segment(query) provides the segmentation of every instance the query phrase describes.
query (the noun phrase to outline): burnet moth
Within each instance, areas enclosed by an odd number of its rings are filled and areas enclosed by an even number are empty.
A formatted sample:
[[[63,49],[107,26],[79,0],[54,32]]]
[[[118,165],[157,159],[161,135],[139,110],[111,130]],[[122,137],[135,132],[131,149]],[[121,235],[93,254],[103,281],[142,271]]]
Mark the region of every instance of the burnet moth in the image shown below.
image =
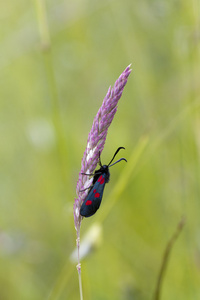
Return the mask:
[[[115,162],[115,163],[111,164],[120,149],[126,149],[123,147],[119,147],[116,151],[113,157],[108,165],[102,165],[100,157],[100,151],[99,154],[99,161],[100,169],[96,170],[93,174],[89,174],[83,173],[84,175],[89,176],[93,176],[93,180],[92,185],[89,189],[89,192],[80,209],[80,215],[85,217],[89,217],[96,213],[96,212],[99,208],[101,203],[104,190],[105,186],[105,184],[109,182],[110,176],[109,168],[115,164],[123,160],[127,162],[126,158],[122,158]]]

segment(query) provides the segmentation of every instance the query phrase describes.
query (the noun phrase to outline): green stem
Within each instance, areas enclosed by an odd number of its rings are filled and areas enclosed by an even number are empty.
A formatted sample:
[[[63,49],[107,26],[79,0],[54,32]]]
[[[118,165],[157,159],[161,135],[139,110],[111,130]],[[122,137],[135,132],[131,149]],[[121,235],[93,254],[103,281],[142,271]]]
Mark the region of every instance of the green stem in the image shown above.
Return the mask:
[[[80,255],[80,223],[79,226],[78,224],[79,228],[77,228],[77,245],[78,259],[78,263],[77,267],[79,282],[80,299],[81,300],[83,300],[82,284],[81,274],[81,270]]]
[[[175,232],[167,244],[167,245],[165,249],[162,261],[161,267],[159,273],[156,287],[155,291],[154,300],[160,300],[160,297],[162,284],[164,277],[171,252],[175,242],[179,236],[185,224],[185,220],[186,219],[182,218],[177,227]]]
[[[41,45],[43,55],[46,74],[47,81],[49,89],[49,93],[51,98],[52,121],[55,129],[57,141],[57,147],[59,163],[61,171],[62,177],[63,182],[65,187],[68,179],[68,176],[66,172],[67,161],[67,151],[65,145],[65,141],[61,121],[59,102],[59,100],[53,65],[52,61],[51,46],[51,42],[48,23],[45,2],[44,0],[35,0],[39,31],[40,35]]]

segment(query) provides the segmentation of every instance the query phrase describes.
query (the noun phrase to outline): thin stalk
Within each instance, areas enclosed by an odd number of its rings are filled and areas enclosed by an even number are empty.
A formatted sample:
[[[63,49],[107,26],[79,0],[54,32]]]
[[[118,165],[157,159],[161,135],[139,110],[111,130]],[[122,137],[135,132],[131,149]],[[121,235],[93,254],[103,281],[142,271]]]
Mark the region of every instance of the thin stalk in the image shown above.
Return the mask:
[[[78,259],[77,269],[78,273],[79,283],[80,299],[81,300],[83,300],[82,282],[81,274],[81,270],[80,255],[80,226],[78,231],[77,229],[77,236],[78,236],[76,241],[77,245]]]
[[[54,66],[53,65],[51,49],[51,42],[49,29],[46,9],[45,0],[35,0],[36,11],[37,15],[38,25],[39,30],[41,47],[46,75],[47,82],[49,90],[51,101],[50,105],[52,113],[52,120],[55,129],[57,142],[56,144],[58,153],[58,157],[64,186],[66,186],[66,182],[68,177],[66,170],[66,166],[68,165],[66,160],[68,156],[67,155],[67,150],[65,146],[65,141],[61,121],[59,102],[59,100],[56,81],[55,78]]]
[[[182,218],[180,222],[179,222],[175,232],[171,238],[170,239],[166,246],[163,257],[159,273],[156,287],[154,297],[153,299],[156,300],[160,300],[161,289],[164,277],[169,259],[169,257],[175,242],[179,236],[185,224],[185,218]]]

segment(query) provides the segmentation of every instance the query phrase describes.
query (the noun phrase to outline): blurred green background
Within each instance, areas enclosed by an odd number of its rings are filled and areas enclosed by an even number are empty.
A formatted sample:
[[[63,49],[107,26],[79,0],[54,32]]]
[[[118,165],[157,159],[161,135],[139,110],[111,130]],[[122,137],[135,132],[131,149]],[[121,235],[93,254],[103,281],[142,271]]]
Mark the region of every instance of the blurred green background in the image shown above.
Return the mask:
[[[128,164],[121,163],[112,168],[110,183],[106,187],[101,207],[97,214],[82,222],[81,237],[98,223],[99,236],[89,236],[94,250],[88,253],[82,263],[82,278],[84,299],[106,300],[153,299],[156,284],[164,250],[181,217],[185,216],[188,222],[173,248],[162,288],[162,300],[172,299],[200,299],[200,143],[200,83],[200,5],[198,0],[188,1],[184,0],[158,1],[137,0],[67,1],[62,0],[36,1],[1,1],[0,8],[0,129],[1,135],[0,158],[0,300],[80,299],[76,263],[71,261],[70,257],[75,248],[76,233],[74,228],[73,211],[76,184],[83,154],[93,119],[108,89],[128,65],[132,62],[132,71],[119,104],[119,109],[109,130],[105,147],[102,156],[102,163],[108,163],[119,145],[126,148],[120,155],[127,158]],[[117,189],[122,182],[121,194]]]

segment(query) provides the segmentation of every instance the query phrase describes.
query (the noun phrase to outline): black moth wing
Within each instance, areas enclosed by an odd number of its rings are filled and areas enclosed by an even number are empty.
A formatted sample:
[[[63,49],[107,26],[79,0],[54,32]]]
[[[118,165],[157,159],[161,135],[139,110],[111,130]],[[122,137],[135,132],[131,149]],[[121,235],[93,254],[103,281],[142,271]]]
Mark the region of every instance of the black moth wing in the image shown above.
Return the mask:
[[[109,169],[107,165],[102,165],[104,166],[100,166],[102,167],[94,172],[92,184],[90,188],[89,189],[88,196],[90,192],[93,188],[95,184],[100,177],[100,175],[104,174],[105,176],[104,175],[105,181],[105,183],[108,183],[110,176]]]
[[[88,194],[81,207],[80,211],[80,215],[85,217],[89,217],[96,213],[96,212],[99,208],[101,203],[104,189],[105,188],[107,173],[104,173],[99,176],[99,174],[94,184],[91,188]],[[94,177],[97,176],[97,175],[94,175]]]
[[[109,173],[108,166],[104,165],[105,166],[100,166],[102,167],[94,172],[93,183],[92,184],[94,185],[100,176],[100,175],[104,173],[108,174]]]

